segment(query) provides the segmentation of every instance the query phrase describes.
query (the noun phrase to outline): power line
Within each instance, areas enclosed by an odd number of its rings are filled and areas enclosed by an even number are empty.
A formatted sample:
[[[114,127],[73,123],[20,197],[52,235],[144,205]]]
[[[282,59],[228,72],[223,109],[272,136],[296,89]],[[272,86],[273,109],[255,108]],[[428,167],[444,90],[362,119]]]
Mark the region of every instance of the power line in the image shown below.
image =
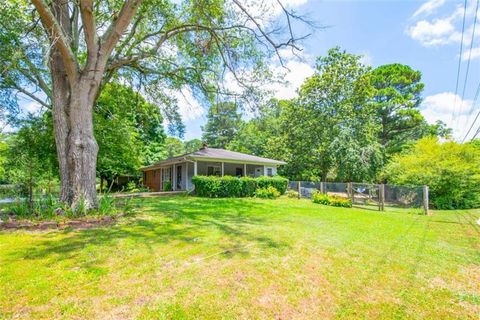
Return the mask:
[[[472,33],[470,45],[466,71],[465,76],[463,87],[462,96],[462,102],[463,104],[468,79],[471,57],[474,41],[476,28],[478,11],[480,0],[476,0],[476,6]],[[458,121],[456,121],[456,124],[458,124]],[[468,122],[468,117],[467,119],[467,124]]]
[[[480,82],[479,82],[474,99],[472,103],[472,106],[469,113],[467,117],[467,122],[468,120],[472,114],[476,103],[480,93]],[[468,135],[474,126],[476,122],[480,115],[480,109],[475,118],[463,139],[462,142],[463,143],[466,139]]]
[[[480,125],[479,127],[474,135],[471,140],[472,141],[475,139],[480,132]]]
[[[467,4],[467,0],[465,0],[464,3],[464,10],[462,27],[462,31],[460,47],[460,51],[457,70],[457,75],[455,91],[454,104],[454,108],[451,119],[452,122],[455,116],[455,115],[458,90],[461,66],[461,60],[463,52],[463,43],[465,27],[466,13]]]

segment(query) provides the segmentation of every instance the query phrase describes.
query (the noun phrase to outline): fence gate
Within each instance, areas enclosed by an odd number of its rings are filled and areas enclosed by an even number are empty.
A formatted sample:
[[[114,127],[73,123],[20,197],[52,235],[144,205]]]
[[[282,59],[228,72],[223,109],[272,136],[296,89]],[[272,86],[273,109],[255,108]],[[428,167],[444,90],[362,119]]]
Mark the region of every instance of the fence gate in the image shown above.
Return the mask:
[[[381,194],[381,189],[380,185],[376,184],[360,183],[349,183],[349,192],[348,192],[354,206],[358,206],[371,209],[379,210],[383,210],[383,204]]]

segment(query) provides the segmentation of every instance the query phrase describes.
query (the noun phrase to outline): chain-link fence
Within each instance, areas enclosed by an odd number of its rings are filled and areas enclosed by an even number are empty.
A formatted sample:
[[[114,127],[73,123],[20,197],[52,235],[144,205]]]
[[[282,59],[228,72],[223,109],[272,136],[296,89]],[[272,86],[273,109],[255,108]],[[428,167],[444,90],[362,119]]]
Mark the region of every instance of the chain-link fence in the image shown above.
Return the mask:
[[[351,199],[354,206],[358,206],[382,211],[387,207],[416,208],[423,208],[427,214],[428,208],[428,187],[424,186],[402,186],[386,184],[354,183],[328,182],[291,181],[290,180],[288,189],[299,192],[301,198],[311,198],[314,192],[319,192]]]

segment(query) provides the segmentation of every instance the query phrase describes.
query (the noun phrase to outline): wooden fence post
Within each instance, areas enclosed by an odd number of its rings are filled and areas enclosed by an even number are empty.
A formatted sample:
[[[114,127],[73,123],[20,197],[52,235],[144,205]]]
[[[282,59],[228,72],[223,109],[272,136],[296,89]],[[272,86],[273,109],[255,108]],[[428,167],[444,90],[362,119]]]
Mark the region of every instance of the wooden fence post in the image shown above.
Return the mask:
[[[320,193],[324,194],[322,193],[324,193],[324,188],[323,181],[321,181],[320,184]]]
[[[429,209],[429,187],[425,185],[424,187],[423,185],[423,206],[425,214],[428,215],[430,214]]]
[[[351,198],[352,204],[354,203],[354,195],[353,184],[354,183],[350,182],[347,184],[347,188],[348,192],[347,190],[348,193]]]
[[[385,197],[385,185],[383,184],[379,184],[379,209],[380,211],[384,211]]]
[[[298,188],[298,199],[302,198],[301,197],[301,181],[299,181],[297,182]]]

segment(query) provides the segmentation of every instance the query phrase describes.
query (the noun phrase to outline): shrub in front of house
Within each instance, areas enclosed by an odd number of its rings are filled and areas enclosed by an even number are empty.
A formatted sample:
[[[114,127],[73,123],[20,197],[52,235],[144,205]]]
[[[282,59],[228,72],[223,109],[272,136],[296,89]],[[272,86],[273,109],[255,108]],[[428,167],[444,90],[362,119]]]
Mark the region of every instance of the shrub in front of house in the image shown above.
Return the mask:
[[[288,179],[280,177],[257,177],[259,178],[243,177],[239,178],[230,176],[219,177],[215,176],[193,176],[192,181],[195,187],[195,192],[197,196],[214,198],[221,197],[252,197],[256,195],[257,189],[266,189],[269,187],[273,187],[281,194],[285,193],[288,183]]]
[[[241,190],[240,197],[253,197],[257,188],[257,182],[254,178],[248,177],[242,177],[239,179],[241,183]]]
[[[218,197],[220,188],[220,181],[218,177],[214,176],[192,176],[192,182],[195,186],[195,191],[198,196],[205,197]]]
[[[276,188],[272,186],[269,186],[265,188],[258,188],[255,193],[255,196],[259,198],[272,199],[278,198],[281,194],[280,193]]]
[[[315,203],[339,207],[345,207],[349,208],[352,207],[352,203],[351,199],[343,197],[335,196],[331,196],[317,191],[312,194],[312,201]]]
[[[271,186],[277,189],[282,195],[286,192],[288,185],[288,179],[279,176],[269,177],[264,176],[256,178],[257,182],[257,188],[267,188]]]
[[[241,191],[242,185],[241,180],[237,178],[232,176],[225,176],[218,180],[220,181],[219,182],[218,197],[240,197],[241,195]]]

